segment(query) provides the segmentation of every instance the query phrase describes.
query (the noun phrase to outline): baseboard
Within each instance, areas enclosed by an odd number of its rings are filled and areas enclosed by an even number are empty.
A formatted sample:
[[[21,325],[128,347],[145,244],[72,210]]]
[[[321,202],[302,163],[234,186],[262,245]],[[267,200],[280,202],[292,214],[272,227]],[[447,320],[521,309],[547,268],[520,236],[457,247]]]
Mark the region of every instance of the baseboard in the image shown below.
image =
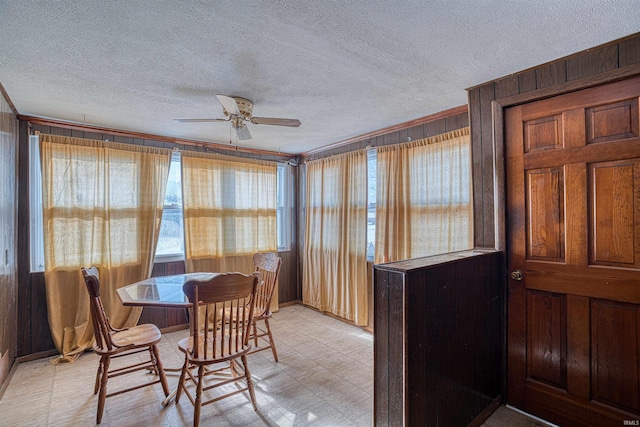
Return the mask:
[[[160,329],[161,333],[168,333],[186,329],[188,329],[190,324],[186,323],[184,324],[174,325],[163,328]]]
[[[46,358],[60,354],[56,349],[50,349],[52,350],[48,350],[19,357],[16,359],[18,363],[22,363],[40,359]]]
[[[299,300],[293,300],[291,301],[284,302],[280,303],[279,301],[278,306],[280,307],[284,307],[292,305],[302,304],[303,303]]]
[[[503,396],[499,395],[479,414],[469,423],[467,427],[478,427],[488,419],[495,411],[501,404]]]

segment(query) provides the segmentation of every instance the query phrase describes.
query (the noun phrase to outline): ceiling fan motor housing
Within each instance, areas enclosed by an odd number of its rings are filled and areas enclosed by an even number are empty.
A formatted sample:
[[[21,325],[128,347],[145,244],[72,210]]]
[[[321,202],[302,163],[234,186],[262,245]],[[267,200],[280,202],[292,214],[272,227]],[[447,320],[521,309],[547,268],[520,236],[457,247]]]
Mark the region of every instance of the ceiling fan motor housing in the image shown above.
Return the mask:
[[[233,97],[235,100],[237,104],[241,114],[245,119],[250,118],[252,115],[253,103],[252,101],[245,98],[239,97]],[[225,109],[225,113],[226,115],[226,111]]]

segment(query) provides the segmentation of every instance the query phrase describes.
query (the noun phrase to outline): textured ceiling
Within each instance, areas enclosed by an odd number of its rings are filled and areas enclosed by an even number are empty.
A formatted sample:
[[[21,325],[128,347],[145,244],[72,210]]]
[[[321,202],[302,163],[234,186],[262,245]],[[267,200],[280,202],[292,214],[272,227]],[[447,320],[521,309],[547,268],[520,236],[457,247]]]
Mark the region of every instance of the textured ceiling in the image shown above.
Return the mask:
[[[19,113],[118,129],[228,144],[230,136],[230,123],[173,123],[172,118],[211,118],[224,116],[215,94],[237,95],[254,100],[254,116],[296,118],[303,123],[297,128],[248,124],[254,138],[239,145],[295,154],[467,103],[467,88],[640,31],[640,5],[638,0],[445,0],[441,1],[407,0],[224,1],[0,0],[0,80]]]

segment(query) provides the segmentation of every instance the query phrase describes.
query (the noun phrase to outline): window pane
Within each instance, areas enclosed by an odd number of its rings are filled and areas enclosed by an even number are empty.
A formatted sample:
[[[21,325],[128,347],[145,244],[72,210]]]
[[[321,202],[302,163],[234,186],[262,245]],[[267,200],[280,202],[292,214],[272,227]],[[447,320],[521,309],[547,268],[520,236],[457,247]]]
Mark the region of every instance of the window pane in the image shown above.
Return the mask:
[[[376,219],[376,187],[377,157],[376,149],[371,149],[367,151],[368,160],[367,166],[368,168],[368,175],[367,179],[368,193],[367,224],[367,258],[372,261],[374,257],[374,251]]]
[[[184,232],[182,210],[181,208],[175,209],[164,208],[160,233],[160,235],[156,252],[156,256],[184,254]]]
[[[170,167],[165,195],[165,205],[177,205],[182,206],[182,198],[181,177],[180,156],[180,152],[174,152]]]
[[[289,216],[291,199],[290,194],[289,175],[291,172],[288,166],[282,163],[279,163],[277,169],[276,219],[277,241],[278,251],[285,251],[290,249],[289,234],[289,229],[291,226]]]
[[[156,257],[160,256],[177,255],[184,255],[184,230],[183,221],[182,198],[181,173],[181,162],[180,153],[176,151],[173,154],[169,172],[165,194],[165,203],[156,253]]]
[[[30,135],[29,168],[30,178],[29,182],[30,188],[30,208],[31,268],[31,272],[37,272],[44,271],[44,253],[42,207],[42,179],[40,161],[39,137],[36,135]]]

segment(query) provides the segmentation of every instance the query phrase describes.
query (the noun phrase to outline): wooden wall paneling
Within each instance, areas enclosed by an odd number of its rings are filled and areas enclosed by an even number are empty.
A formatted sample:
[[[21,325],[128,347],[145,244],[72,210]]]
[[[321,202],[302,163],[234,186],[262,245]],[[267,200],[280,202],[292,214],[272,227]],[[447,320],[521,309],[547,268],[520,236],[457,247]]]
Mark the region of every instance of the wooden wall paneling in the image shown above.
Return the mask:
[[[409,141],[408,136],[409,138],[409,129],[402,129],[398,131],[398,142],[407,142]]]
[[[73,129],[71,133],[71,136],[75,138],[84,138],[84,131]]]
[[[374,322],[376,329],[374,343],[374,365],[378,367],[374,379],[374,391],[373,395],[374,403],[374,425],[384,426],[390,425],[389,412],[389,345],[388,341],[390,332],[389,327],[390,320],[389,315],[389,272],[386,271],[374,270]]]
[[[566,61],[556,61],[537,68],[535,73],[536,79],[536,88],[538,89],[563,83],[567,81]]]
[[[404,419],[404,395],[406,388],[404,379],[405,377],[403,358],[405,354],[405,329],[402,322],[396,321],[389,324],[388,339],[388,364],[387,366],[389,379],[388,388],[389,410],[389,417],[390,425],[400,425]],[[405,283],[399,275],[390,276],[388,279],[389,284],[388,303],[388,315],[390,319],[403,319],[403,311],[405,304],[403,284]]]
[[[448,358],[442,361],[455,360],[458,368],[453,370],[452,376],[453,384],[471,383],[474,390],[480,390],[480,393],[470,393],[459,389],[455,400],[460,402],[460,410],[454,407],[454,425],[467,425],[487,406],[478,401],[479,394],[483,394],[482,383],[476,382],[475,376],[478,371],[474,364],[489,362],[480,356],[478,361],[468,354],[473,352],[472,348],[476,335],[475,324],[488,325],[485,321],[475,322],[482,308],[479,304],[481,291],[489,282],[479,283],[474,280],[475,276],[481,277],[483,272],[477,270],[477,263],[474,259],[469,268],[459,271],[455,271],[456,267],[455,263],[449,266],[451,270],[446,274],[453,278],[452,283],[442,283],[444,290],[449,292],[448,304],[452,304],[456,309],[446,309],[452,305],[445,305],[441,308],[448,311],[449,315],[447,319],[448,329],[455,332],[450,335],[453,339],[448,350]],[[462,327],[462,325],[475,325],[472,327]],[[488,341],[487,348],[492,344]],[[485,366],[492,366],[490,362]]]
[[[470,130],[472,145],[472,172],[474,223],[474,247],[482,247],[484,243],[484,219],[482,211],[484,193],[482,191],[482,159],[481,152],[482,130],[481,124],[482,118],[482,114],[480,106],[480,88],[469,89],[468,94],[470,109]]]
[[[397,132],[397,131],[382,136],[382,143],[383,145],[387,145],[394,144],[399,142],[399,136]]]
[[[133,144],[134,142],[134,138],[130,137],[122,136],[118,135],[114,135],[112,138],[112,141],[115,142],[120,143]]]
[[[512,75],[496,81],[495,84],[495,88],[494,92],[497,99],[517,94],[519,93],[519,82],[518,75]]]
[[[482,133],[481,156],[482,178],[482,190],[483,198],[482,211],[484,228],[483,232],[482,247],[486,247],[495,248],[494,189],[494,161],[493,138],[492,109],[492,102],[495,98],[494,85],[487,85],[480,88],[480,102],[482,113],[481,131]]]
[[[374,359],[374,416],[376,425],[466,426],[494,402],[501,392],[502,342],[504,330],[503,303],[504,283],[501,252],[489,251],[465,251],[463,252],[376,265],[374,269],[375,314]],[[394,389],[403,383],[404,389]],[[401,418],[400,409],[405,412]]]
[[[467,127],[469,122],[468,117],[468,113],[445,118],[445,131],[448,132]]]
[[[492,104],[492,109],[494,132],[493,146],[494,148],[494,168],[495,174],[494,183],[495,187],[494,196],[494,203],[495,211],[493,212],[495,229],[495,248],[502,251],[506,251],[506,223],[501,218],[505,218],[506,204],[505,150],[503,145],[496,141],[503,141],[504,133],[504,119],[501,106],[495,100]]]
[[[31,313],[30,314],[30,346],[28,354],[39,353],[54,350],[55,346],[51,333],[48,320],[48,311],[44,273],[32,273],[29,285],[31,289],[30,302]]]
[[[18,325],[17,356],[22,356],[31,353],[31,317],[32,313],[31,304],[30,261],[29,238],[20,238],[18,242],[18,299],[17,303],[18,317]],[[18,173],[18,216],[17,231],[19,236],[30,236],[28,187],[29,179],[28,169],[29,161],[29,146],[28,141],[29,130],[26,122],[20,121],[19,128]]]
[[[445,352],[445,337],[428,332],[439,328],[438,306],[443,302],[438,299],[437,288],[427,294],[427,286],[437,282],[437,272],[429,271],[413,271],[406,274],[407,282],[416,285],[405,288],[406,315],[405,330],[406,366],[403,370],[403,375],[424,379],[422,382],[406,381],[405,392],[407,396],[411,396],[414,402],[425,402],[416,410],[411,410],[410,402],[405,403],[405,409],[408,413],[404,425],[411,426],[419,426],[436,425],[441,407],[443,403],[440,398],[442,371],[442,356]],[[434,350],[425,352],[423,346]]]
[[[535,70],[529,70],[518,74],[519,82],[519,93],[523,93],[533,91],[537,89],[537,80]]]
[[[69,137],[73,134],[71,129],[60,128],[56,127],[51,127],[50,132],[52,135],[65,136]]]
[[[44,273],[30,273],[29,210],[29,128],[27,122],[21,121],[19,141],[20,147],[20,155],[18,159],[18,168],[19,207],[18,230],[24,238],[19,239],[18,244],[19,260],[18,301],[19,325],[18,356],[22,356],[55,350],[55,346],[51,334],[48,321],[48,313]],[[51,133],[51,126],[34,125],[31,130],[46,133]]]
[[[18,315],[17,310],[18,286],[17,279],[18,273],[16,260],[18,255],[16,225],[18,212],[17,189],[17,156],[19,156],[18,137],[19,132],[18,123],[13,111],[13,106],[4,95],[4,88],[0,86],[0,219],[0,385],[2,385],[10,370],[16,357],[17,347],[17,333]]]
[[[440,119],[433,122],[425,123],[424,128],[425,138],[447,132],[446,131],[446,122],[444,119]]]
[[[407,136],[412,139],[410,140],[412,141],[424,138],[424,125],[417,125],[419,126],[414,126],[408,129]]]
[[[489,319],[485,310],[489,308],[485,306],[488,301],[485,295],[489,295],[490,289],[484,289],[487,284],[482,274],[490,273],[490,271],[483,271],[482,265],[477,265],[473,260],[469,260],[467,269],[472,273],[467,284],[470,294],[467,298],[473,298],[472,302],[466,301],[469,306],[467,309],[473,313],[472,322],[472,329],[474,335],[470,341],[471,353],[476,355],[477,360],[473,360],[473,368],[472,372],[473,386],[476,391],[473,400],[473,411],[476,413],[486,407],[487,403],[484,394],[488,393],[487,382],[495,374],[486,369],[479,369],[478,366],[490,366],[490,358],[485,354],[491,345],[488,339],[491,326],[488,322]],[[484,339],[479,339],[476,337],[484,337]]]
[[[108,139],[108,136],[106,136],[101,133],[87,131],[84,132],[84,137],[85,139],[102,140]]]
[[[590,76],[618,68],[618,46],[613,44],[584,52],[578,55],[572,56],[566,59],[567,67],[567,81],[569,81]]]
[[[279,275],[278,292],[278,300],[279,304],[299,301],[298,283],[297,278],[297,249],[293,246],[290,251],[282,252],[278,254],[282,260],[281,270]]]
[[[618,46],[619,57],[618,59],[619,67],[624,67],[629,65],[636,64],[640,63],[640,37],[635,37],[637,38],[633,38],[621,41]]]

